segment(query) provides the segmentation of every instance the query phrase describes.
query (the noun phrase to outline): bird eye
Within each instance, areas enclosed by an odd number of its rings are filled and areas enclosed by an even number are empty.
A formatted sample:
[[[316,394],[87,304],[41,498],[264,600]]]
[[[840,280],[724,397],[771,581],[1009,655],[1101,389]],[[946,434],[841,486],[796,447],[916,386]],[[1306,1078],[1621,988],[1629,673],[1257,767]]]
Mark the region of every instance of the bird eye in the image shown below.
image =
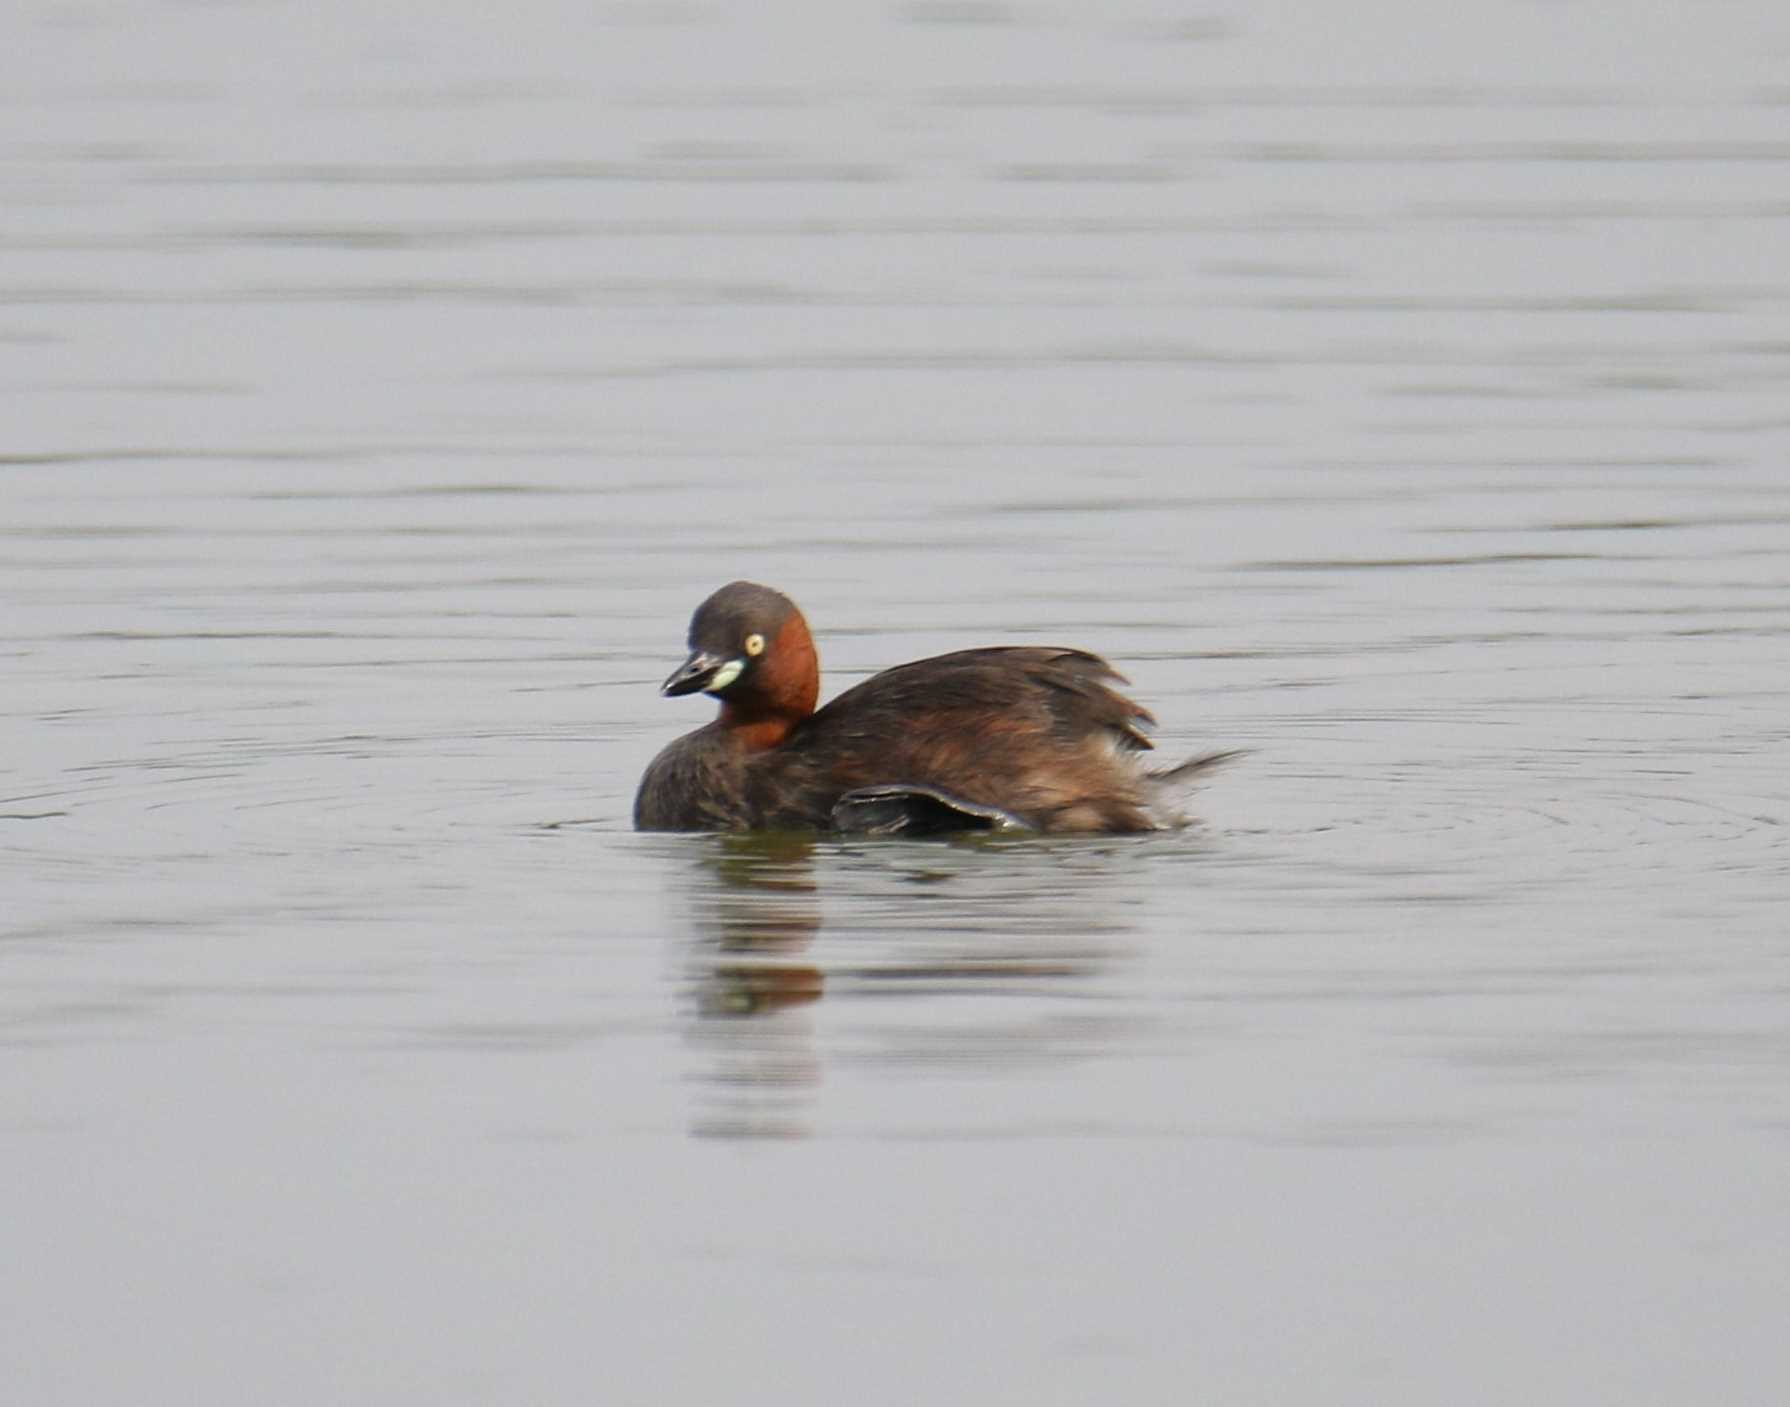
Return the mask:
[[[758,633],[754,633],[747,636],[744,643],[744,647],[748,656],[756,657],[763,653],[766,643],[764,636]]]

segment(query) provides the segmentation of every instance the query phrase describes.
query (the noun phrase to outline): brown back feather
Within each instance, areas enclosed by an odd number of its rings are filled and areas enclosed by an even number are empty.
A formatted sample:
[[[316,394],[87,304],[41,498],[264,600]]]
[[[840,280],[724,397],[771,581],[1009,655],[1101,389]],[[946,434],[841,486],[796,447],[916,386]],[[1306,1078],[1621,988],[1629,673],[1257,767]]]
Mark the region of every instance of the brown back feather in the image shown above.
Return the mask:
[[[997,647],[962,651],[896,667],[862,682],[799,725],[761,778],[760,804],[796,823],[826,791],[895,783],[931,786],[971,801],[1012,810],[1045,829],[1142,829],[1150,826],[1143,775],[1118,757],[1150,747],[1144,728],[1153,721],[1147,711],[1109,686],[1124,680],[1100,657],[1077,650],[1042,647]]]

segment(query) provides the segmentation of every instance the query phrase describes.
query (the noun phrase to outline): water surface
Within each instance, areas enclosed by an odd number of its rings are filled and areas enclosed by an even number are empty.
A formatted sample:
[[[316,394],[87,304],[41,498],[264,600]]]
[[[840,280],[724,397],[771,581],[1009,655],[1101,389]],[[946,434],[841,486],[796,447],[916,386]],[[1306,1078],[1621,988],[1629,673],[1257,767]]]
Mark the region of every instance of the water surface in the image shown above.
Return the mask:
[[[30,3],[0,45],[0,398],[0,894],[0,1160],[7,1169],[0,1372],[20,1401],[424,1402],[677,1401],[1778,1402],[1785,1382],[1790,819],[1790,176],[1783,21],[1762,3],[1673,13],[1484,2],[1445,14],[1398,3],[1320,22],[1298,7],[1065,9],[1023,4],[525,6],[507,14]],[[626,817],[640,768],[709,704],[656,698],[697,600],[740,575],[781,586],[808,610],[831,692],[901,659],[991,641],[1079,644],[1111,656],[1158,718],[1163,755],[1250,748],[1201,792],[1198,827],[1148,838],[907,844],[634,835]]]

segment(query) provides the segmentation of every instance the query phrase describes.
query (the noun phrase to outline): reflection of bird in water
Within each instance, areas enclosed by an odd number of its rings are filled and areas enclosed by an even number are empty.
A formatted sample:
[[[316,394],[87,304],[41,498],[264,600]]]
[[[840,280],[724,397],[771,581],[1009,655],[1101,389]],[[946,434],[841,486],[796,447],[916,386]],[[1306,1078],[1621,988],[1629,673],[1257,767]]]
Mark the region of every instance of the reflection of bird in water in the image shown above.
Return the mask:
[[[714,957],[699,991],[699,1006],[707,1016],[751,1015],[819,999],[824,983],[819,969],[808,963],[790,963],[782,958],[807,951],[821,923],[811,861],[813,839],[797,833],[720,836],[712,871],[720,883],[698,902]]]
[[[753,1138],[806,1136],[804,1117],[809,1093],[821,1078],[809,1024],[798,1009],[818,1000],[825,984],[819,968],[804,959],[821,922],[811,863],[812,839],[798,835],[767,833],[701,839],[688,907],[694,921],[692,957],[695,1019],[691,1038],[715,1054],[715,1065],[703,1078],[704,1101],[692,1132],[703,1137]]]
[[[840,844],[791,833],[752,833],[690,838],[691,868],[681,871],[679,908],[690,916],[691,1042],[714,1058],[700,1077],[701,1101],[693,1132],[710,1137],[804,1137],[825,1066],[847,1058],[859,1066],[979,1072],[998,1066],[1079,1059],[1113,1044],[1109,1005],[1088,999],[1090,983],[1108,966],[1131,919],[1124,902],[1113,902],[1111,880],[1134,874],[1135,842],[1004,842],[985,838],[948,843]],[[823,994],[833,1015],[823,1028],[814,1020]]]

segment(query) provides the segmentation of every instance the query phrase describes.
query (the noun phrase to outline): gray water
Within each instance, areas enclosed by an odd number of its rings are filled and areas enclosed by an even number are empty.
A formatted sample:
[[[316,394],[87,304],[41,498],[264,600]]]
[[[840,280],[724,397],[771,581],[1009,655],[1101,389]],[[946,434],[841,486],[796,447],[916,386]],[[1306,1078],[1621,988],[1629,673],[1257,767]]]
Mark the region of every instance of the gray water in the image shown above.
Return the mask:
[[[1781,5],[1077,6],[1020,3],[319,6],[23,2],[0,43],[0,1002],[0,1395],[6,1402],[1777,1403],[1790,1388],[1790,942],[1790,25]],[[906,844],[633,835],[627,811],[641,767],[712,705],[657,697],[697,600],[741,575],[791,592],[818,633],[828,692],[902,659],[998,640],[1084,645],[1112,658],[1159,717],[1162,756],[1249,748],[1199,793],[1197,828],[1137,839]]]

